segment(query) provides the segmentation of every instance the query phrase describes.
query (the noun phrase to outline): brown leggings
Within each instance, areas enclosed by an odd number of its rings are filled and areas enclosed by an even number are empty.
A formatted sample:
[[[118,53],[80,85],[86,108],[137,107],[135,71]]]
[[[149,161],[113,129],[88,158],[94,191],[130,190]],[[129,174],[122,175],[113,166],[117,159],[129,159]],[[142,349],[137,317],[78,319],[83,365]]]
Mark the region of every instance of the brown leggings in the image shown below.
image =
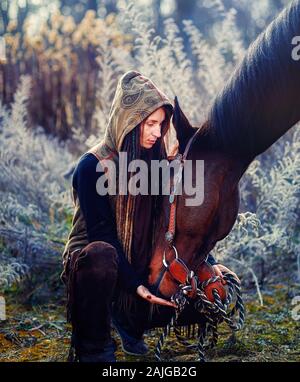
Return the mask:
[[[97,352],[102,350],[103,346],[110,341],[111,310],[111,306],[118,275],[117,253],[114,247],[106,242],[98,241],[89,244],[79,251],[74,251],[71,255],[67,264],[65,277],[67,284],[67,311],[68,319],[72,324],[73,333],[72,335],[75,348],[80,348],[81,351],[92,352]]]

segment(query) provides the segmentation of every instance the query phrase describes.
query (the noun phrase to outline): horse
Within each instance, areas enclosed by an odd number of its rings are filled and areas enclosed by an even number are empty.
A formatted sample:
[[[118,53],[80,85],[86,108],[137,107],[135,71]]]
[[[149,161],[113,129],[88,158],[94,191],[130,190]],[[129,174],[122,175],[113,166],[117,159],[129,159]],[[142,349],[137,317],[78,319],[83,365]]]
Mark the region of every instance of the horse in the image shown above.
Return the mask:
[[[292,58],[292,41],[295,36],[300,36],[300,1],[292,1],[267,28],[250,46],[244,58],[238,65],[222,90],[215,98],[205,123],[199,127],[193,127],[182,110],[176,96],[172,120],[179,144],[179,153],[185,153],[188,160],[204,160],[204,202],[198,206],[186,206],[186,199],[190,197],[184,193],[178,196],[175,214],[176,222],[171,246],[166,245],[166,233],[168,229],[170,213],[170,203],[168,195],[163,197],[162,208],[155,234],[155,244],[150,261],[148,282],[154,292],[168,299],[178,292],[179,284],[167,267],[174,261],[175,255],[183,262],[187,269],[198,276],[206,257],[219,241],[225,238],[230,232],[236,220],[239,209],[239,182],[254,158],[264,152],[300,120],[299,94],[300,90],[300,62]],[[193,317],[186,317],[182,325],[194,322]],[[153,325],[162,326],[168,322],[169,317]],[[169,308],[162,308],[161,312],[167,312]],[[193,176],[194,180],[196,176],[195,170]]]

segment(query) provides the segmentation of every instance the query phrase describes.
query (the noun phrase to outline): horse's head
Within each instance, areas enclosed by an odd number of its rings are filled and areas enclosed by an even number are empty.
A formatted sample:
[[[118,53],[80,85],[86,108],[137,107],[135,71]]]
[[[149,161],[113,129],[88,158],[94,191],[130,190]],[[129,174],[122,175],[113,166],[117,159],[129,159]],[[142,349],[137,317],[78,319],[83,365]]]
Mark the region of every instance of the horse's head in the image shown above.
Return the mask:
[[[177,196],[176,211],[176,227],[174,240],[174,244],[178,252],[179,257],[187,266],[191,270],[197,273],[197,269],[206,257],[210,250],[210,245],[207,241],[209,234],[208,227],[211,228],[219,200],[219,191],[218,184],[212,182],[209,186],[209,198],[205,198],[206,189],[204,190],[203,201],[198,205],[191,205],[191,203],[187,203],[187,199],[191,199],[191,195],[187,195],[183,186],[182,194]],[[168,227],[170,216],[170,207],[169,196],[164,196],[161,218],[161,222],[157,228],[155,247],[150,266],[150,271],[149,282],[155,291],[166,297],[170,297],[178,289],[178,285],[166,269],[163,263],[164,252],[166,256],[166,262],[171,262],[175,255],[174,250],[170,249],[166,243],[165,236]],[[175,104],[172,122],[176,131],[179,147],[179,152],[183,153],[190,139],[198,129],[193,128],[184,114],[179,105],[177,98],[175,98]],[[193,185],[197,185],[196,178],[199,175],[204,186],[204,168],[201,174],[197,173],[198,169],[194,164],[196,159],[205,160],[210,153],[205,151],[198,152],[196,147],[192,145],[189,150],[188,159],[192,159],[192,173]],[[205,173],[205,182],[212,180]]]

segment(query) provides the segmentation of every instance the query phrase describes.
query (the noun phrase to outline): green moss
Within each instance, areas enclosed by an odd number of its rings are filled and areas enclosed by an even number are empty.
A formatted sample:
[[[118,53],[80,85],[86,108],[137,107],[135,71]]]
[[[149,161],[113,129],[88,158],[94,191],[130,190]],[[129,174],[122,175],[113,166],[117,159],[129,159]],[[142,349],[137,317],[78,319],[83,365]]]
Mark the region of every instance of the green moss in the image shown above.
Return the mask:
[[[247,312],[245,326],[242,330],[233,335],[224,322],[219,329],[219,340],[215,349],[207,351],[207,360],[214,362],[225,362],[232,361],[236,362],[247,361],[267,362],[272,361],[300,361],[300,355],[299,343],[300,323],[291,319],[291,299],[287,297],[287,288],[274,286],[268,295],[264,296],[265,306],[261,307],[254,297],[245,303]],[[46,305],[37,305],[32,307],[14,304],[12,294],[8,298],[8,321],[0,323],[0,344],[1,348],[0,361],[66,361],[70,340],[71,327],[66,323],[64,306],[60,301]],[[197,349],[188,349],[177,341],[173,333],[167,339],[162,351],[163,360],[178,361],[194,361],[198,359]],[[124,354],[121,348],[119,339],[116,333],[112,334],[117,339],[118,349],[116,353],[118,361],[154,361],[154,351],[159,335],[159,330],[149,332],[145,337],[151,351],[146,357],[135,357]],[[38,330],[30,331],[31,328],[41,326],[42,333]]]

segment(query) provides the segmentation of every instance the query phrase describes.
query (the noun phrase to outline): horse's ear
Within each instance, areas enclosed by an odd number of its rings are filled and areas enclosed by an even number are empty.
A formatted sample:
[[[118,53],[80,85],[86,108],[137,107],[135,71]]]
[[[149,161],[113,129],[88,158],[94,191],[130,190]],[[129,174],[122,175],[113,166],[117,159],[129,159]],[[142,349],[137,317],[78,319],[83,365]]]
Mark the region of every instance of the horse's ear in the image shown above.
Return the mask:
[[[179,143],[179,153],[183,153],[186,145],[188,141],[195,132],[195,129],[192,127],[187,118],[181,109],[179,105],[178,99],[176,95],[175,97],[174,102],[174,107],[172,121],[174,127],[176,131],[177,139]]]

